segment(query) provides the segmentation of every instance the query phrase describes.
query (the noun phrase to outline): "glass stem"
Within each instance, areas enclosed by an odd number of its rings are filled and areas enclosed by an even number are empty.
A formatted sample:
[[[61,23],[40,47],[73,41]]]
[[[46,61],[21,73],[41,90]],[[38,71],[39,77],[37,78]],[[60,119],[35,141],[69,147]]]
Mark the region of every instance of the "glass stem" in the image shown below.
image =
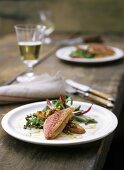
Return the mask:
[[[27,76],[31,77],[34,76],[33,69],[33,67],[29,67],[28,65],[27,74],[26,72]]]

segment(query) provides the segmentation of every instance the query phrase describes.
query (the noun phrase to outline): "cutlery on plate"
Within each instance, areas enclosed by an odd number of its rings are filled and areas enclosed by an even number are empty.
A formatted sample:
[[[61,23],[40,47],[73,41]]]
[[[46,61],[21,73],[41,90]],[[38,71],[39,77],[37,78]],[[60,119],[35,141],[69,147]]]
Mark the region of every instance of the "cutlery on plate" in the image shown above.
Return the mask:
[[[82,95],[88,98],[93,101],[95,101],[95,102],[100,104],[104,106],[106,106],[110,108],[112,108],[114,106],[111,101],[106,100],[98,96],[91,94],[87,92],[84,92],[80,90],[74,88],[70,86],[67,86],[66,88],[66,92],[70,94],[74,94],[77,93],[82,96]]]
[[[68,79],[67,78],[66,83],[74,88],[75,88],[82,91],[86,93],[87,92],[91,94],[93,94],[97,96],[107,100],[110,101],[114,102],[115,101],[114,98],[109,95],[104,93],[91,88],[90,87],[76,82],[70,79]]]

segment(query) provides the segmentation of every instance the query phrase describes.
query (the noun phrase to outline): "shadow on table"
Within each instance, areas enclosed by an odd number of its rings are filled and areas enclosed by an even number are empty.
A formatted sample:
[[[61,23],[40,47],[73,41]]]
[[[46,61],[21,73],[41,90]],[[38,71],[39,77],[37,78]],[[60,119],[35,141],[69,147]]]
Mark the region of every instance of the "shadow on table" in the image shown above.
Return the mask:
[[[59,62],[63,62],[65,64],[70,64],[68,65],[83,67],[81,66],[86,67],[91,67],[89,68],[93,67],[97,67],[108,66],[112,66],[116,65],[114,66],[124,63],[124,58],[122,58],[114,61],[105,62],[101,63],[79,63],[67,61],[62,60]]]
[[[123,131],[124,127],[123,121],[124,119],[124,106],[121,113],[121,114],[119,118],[119,122],[116,133],[115,134],[113,141],[111,145],[110,150],[108,154],[106,162],[104,167],[103,170],[117,170],[122,169],[123,165],[123,156],[122,156],[124,153],[124,129]]]

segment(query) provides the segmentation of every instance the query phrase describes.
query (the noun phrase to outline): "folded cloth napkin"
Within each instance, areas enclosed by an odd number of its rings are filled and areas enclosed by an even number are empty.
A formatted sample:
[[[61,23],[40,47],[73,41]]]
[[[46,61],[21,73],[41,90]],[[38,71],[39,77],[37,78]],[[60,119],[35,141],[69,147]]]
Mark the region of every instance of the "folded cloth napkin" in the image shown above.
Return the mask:
[[[53,77],[47,74],[44,74],[40,76],[36,76],[38,77],[34,80],[26,83],[13,84],[11,85],[1,86],[0,89],[0,104],[4,104],[22,102],[27,102],[43,100],[47,98],[56,98],[60,96],[60,95],[64,95],[65,93],[64,85],[64,81],[61,75],[57,73],[54,77],[53,75]]]

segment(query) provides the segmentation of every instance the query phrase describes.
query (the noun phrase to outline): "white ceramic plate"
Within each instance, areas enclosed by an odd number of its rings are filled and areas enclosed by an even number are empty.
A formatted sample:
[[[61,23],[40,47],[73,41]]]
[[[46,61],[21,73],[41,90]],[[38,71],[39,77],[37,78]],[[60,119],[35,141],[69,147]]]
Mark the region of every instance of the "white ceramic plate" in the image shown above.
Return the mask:
[[[121,49],[113,47],[110,47],[115,51],[115,55],[111,56],[108,56],[100,58],[92,58],[88,59],[84,58],[74,58],[70,57],[70,54],[71,52],[76,50],[76,47],[72,46],[67,46],[69,47],[60,48],[60,49],[56,51],[56,55],[59,59],[72,62],[81,63],[101,63],[108,62],[120,59],[124,57],[124,53]],[[87,48],[87,45],[82,45],[83,48]]]
[[[50,140],[46,140],[44,137],[43,130],[35,129],[29,130],[31,129],[25,129],[23,128],[25,123],[25,116],[35,112],[39,110],[45,106],[46,102],[35,102],[37,103],[29,104],[25,105],[17,108],[7,113],[3,118],[1,123],[4,130],[10,135],[20,140],[31,143],[43,145],[72,145],[86,143],[98,140],[108,135],[112,132],[113,132],[117,125],[117,119],[115,115],[110,111],[100,106],[94,104],[92,108],[86,115],[91,117],[95,119],[98,123],[96,124],[84,125],[82,122],[81,125],[85,127],[86,132],[85,134],[70,136],[61,135],[56,138],[57,139]],[[91,105],[90,103],[86,103],[74,101],[74,106],[81,105],[81,108],[85,110],[86,109]]]

